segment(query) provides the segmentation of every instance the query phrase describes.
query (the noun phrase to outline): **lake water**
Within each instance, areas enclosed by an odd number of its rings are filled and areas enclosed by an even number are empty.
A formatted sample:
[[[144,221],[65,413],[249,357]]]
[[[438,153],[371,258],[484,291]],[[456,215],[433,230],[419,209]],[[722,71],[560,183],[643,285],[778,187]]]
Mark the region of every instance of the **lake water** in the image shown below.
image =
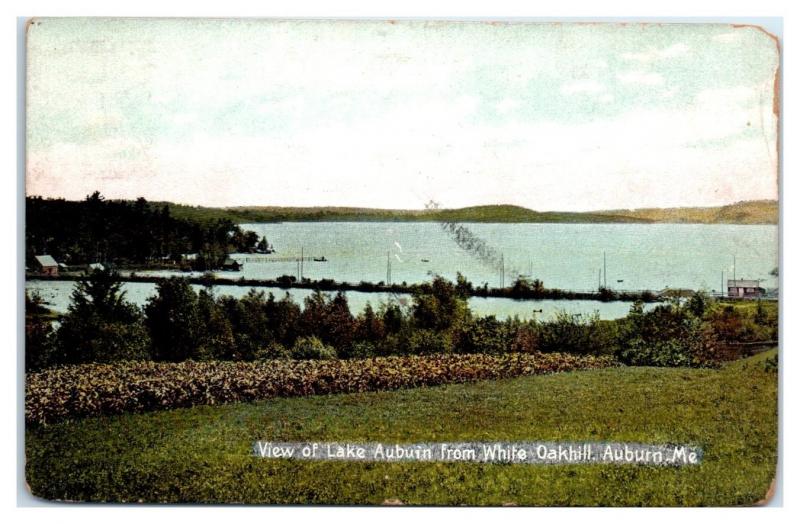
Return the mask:
[[[726,279],[732,277],[734,255],[737,278],[760,279],[764,288],[777,287],[777,279],[768,273],[778,265],[778,227],[773,225],[621,224],[464,224],[471,234],[502,255],[505,262],[505,284],[510,285],[518,274],[523,273],[542,280],[547,287],[575,290],[596,290],[605,251],[606,255],[606,285],[617,290],[660,290],[668,287],[719,291],[721,271]],[[295,261],[273,261],[300,256],[301,249],[306,257],[326,257],[326,262],[303,262],[303,276],[313,279],[326,278],[353,283],[387,281],[387,251],[390,260],[392,281],[412,283],[429,281],[435,273],[454,280],[458,270],[477,286],[487,282],[491,287],[499,286],[503,277],[500,269],[461,247],[436,223],[289,222],[261,224],[244,224],[243,228],[266,236],[277,251],[274,255],[233,255],[245,263],[240,273],[219,272],[220,276],[271,279],[285,274],[297,276],[298,266]],[[496,298],[471,298],[470,306],[477,314],[494,314],[501,318],[518,315],[522,318],[532,318],[534,308],[538,319],[549,319],[559,310],[587,314],[597,311],[602,318],[618,318],[626,314],[631,304],[622,302],[572,301],[518,301]],[[32,281],[27,283],[27,289],[37,289],[56,311],[66,311],[73,283]],[[369,300],[374,306],[392,300],[408,303],[408,297],[381,293],[347,292],[352,309],[359,312]],[[128,299],[142,306],[154,292],[154,284],[125,283]],[[215,293],[241,297],[249,288],[234,286],[215,286]],[[311,291],[294,289],[290,293],[300,303]],[[260,288],[281,297],[287,291],[277,288]],[[138,274],[171,274],[143,271]],[[247,262],[254,258],[272,261]]]
[[[515,315],[522,319],[536,318],[542,320],[552,319],[558,311],[566,311],[571,313],[590,314],[596,312],[604,319],[620,318],[626,315],[630,307],[630,303],[622,302],[604,302],[585,300],[568,301],[562,300],[517,301],[508,299],[471,297],[468,304],[474,313],[480,315],[495,315],[499,318],[504,319]],[[53,281],[31,280],[26,283],[26,289],[30,292],[36,291],[47,303],[48,307],[59,313],[66,312],[75,283],[68,281]],[[407,306],[411,304],[410,297],[402,294],[374,293],[367,293],[348,291],[346,294],[350,307],[354,314],[361,312],[369,301],[376,308],[382,303],[395,302]],[[149,297],[155,295],[155,283],[123,283],[126,299],[140,306],[144,305]],[[296,302],[302,306],[302,301],[313,291],[304,289],[295,289],[287,290],[278,288],[258,287],[266,293],[272,292],[277,298],[281,298],[288,292]],[[241,298],[251,289],[246,287],[218,285],[212,288],[216,296],[227,295]],[[199,291],[203,287],[195,284],[194,288]]]
[[[596,290],[605,251],[606,255],[606,283],[609,288],[631,290],[677,288],[720,290],[721,271],[725,272],[725,279],[732,277],[734,255],[737,278],[762,279],[764,287],[777,287],[777,279],[768,274],[778,265],[778,227],[773,225],[627,224],[481,224],[463,225],[504,257],[505,265],[505,284],[509,285],[519,273],[528,274],[543,281],[546,287],[576,290]],[[457,270],[478,286],[486,281],[492,287],[501,285],[501,271],[460,247],[437,223],[397,223],[329,222],[325,223],[286,223],[244,224],[243,228],[266,236],[278,252],[268,258],[299,256],[302,248],[305,256],[325,257],[328,262],[304,262],[304,276],[313,279],[327,278],[355,283],[386,281],[388,251],[393,283],[428,281],[434,273],[454,280]],[[246,263],[241,274],[247,278],[274,278],[283,274],[296,275],[298,266],[293,262]]]

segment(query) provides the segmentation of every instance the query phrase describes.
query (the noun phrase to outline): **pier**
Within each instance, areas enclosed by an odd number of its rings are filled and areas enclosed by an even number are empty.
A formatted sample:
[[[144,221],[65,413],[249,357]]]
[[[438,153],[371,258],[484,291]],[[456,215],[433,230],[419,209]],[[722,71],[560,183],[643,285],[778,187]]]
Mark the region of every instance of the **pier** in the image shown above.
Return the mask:
[[[322,262],[328,260],[317,260],[325,257],[303,256],[290,256],[272,257],[262,256],[258,257],[254,256],[249,256],[245,257],[236,257],[236,260],[247,263],[284,263],[307,262],[312,262],[317,261]]]

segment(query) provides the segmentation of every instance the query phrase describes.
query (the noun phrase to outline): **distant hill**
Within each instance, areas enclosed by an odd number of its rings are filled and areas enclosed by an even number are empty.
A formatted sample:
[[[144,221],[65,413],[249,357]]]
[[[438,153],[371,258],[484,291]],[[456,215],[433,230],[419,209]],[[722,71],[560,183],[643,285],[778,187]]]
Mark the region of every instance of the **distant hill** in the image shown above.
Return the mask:
[[[454,209],[437,210],[430,213],[425,219],[439,221],[462,222],[490,222],[513,223],[592,223],[601,222],[605,223],[620,222],[650,222],[650,220],[632,216],[618,215],[613,213],[577,212],[539,212],[518,206],[510,205],[485,205]]]
[[[744,201],[719,207],[675,208],[649,208],[626,210],[597,211],[596,214],[612,216],[622,216],[650,222],[663,223],[690,223],[723,224],[777,224],[779,215],[778,201],[773,200],[759,200],[755,201]]]
[[[776,224],[778,215],[777,201],[749,201],[720,207],[618,210],[585,212],[540,212],[514,205],[489,205],[437,210],[401,210],[347,207],[287,207],[265,206],[219,208],[190,206],[164,202],[155,204],[169,204],[173,215],[179,218],[199,220],[226,218],[238,223],[258,222],[305,221],[333,221],[464,222],[535,223],[722,223],[745,224]]]
[[[542,222],[570,222],[574,223],[597,222],[649,222],[649,220],[626,216],[616,216],[606,213],[546,212],[538,212],[522,207],[510,205],[491,205],[439,210],[400,210],[346,207],[242,207],[220,208],[198,207],[159,201],[158,205],[169,204],[173,215],[177,217],[197,220],[226,218],[240,223],[245,222],[316,221],[370,221],[469,222],[535,223]]]

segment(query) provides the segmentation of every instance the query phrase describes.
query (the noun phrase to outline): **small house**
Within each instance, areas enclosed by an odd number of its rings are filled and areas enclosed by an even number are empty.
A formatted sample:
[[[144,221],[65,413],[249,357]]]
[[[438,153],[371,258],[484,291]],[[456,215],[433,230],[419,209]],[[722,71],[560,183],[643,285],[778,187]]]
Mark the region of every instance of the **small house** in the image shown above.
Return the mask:
[[[105,269],[104,265],[101,263],[89,263],[87,267],[89,273],[96,271],[104,271]]]
[[[43,275],[52,276],[58,276],[59,264],[53,257],[49,255],[40,255],[35,257],[35,270]]]
[[[241,268],[241,264],[237,261],[229,257],[228,256],[223,263],[222,269],[226,271],[239,271]]]
[[[734,298],[755,298],[765,296],[765,289],[760,286],[760,282],[756,280],[735,279],[737,280],[728,280],[727,285],[727,296]]]

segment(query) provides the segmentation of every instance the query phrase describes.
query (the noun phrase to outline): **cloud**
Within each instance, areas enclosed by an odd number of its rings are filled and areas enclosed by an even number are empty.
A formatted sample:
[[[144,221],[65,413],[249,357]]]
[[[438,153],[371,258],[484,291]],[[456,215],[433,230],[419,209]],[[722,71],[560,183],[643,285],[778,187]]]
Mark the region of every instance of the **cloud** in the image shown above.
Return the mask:
[[[662,99],[667,100],[672,99],[677,95],[679,91],[677,88],[674,87],[663,90],[660,95]]]
[[[758,84],[727,89],[707,89],[682,108],[652,108],[631,110],[614,117],[579,123],[563,123],[545,120],[492,123],[475,119],[475,100],[468,97],[411,100],[356,122],[330,122],[286,136],[222,136],[200,133],[187,140],[164,139],[146,147],[134,142],[111,140],[89,146],[60,146],[29,155],[29,193],[81,198],[98,187],[109,198],[144,196],[152,200],[169,200],[208,205],[371,205],[379,207],[418,207],[431,198],[453,207],[492,202],[508,202],[540,209],[573,209],[671,205],[707,205],[751,198],[774,198],[776,194],[774,155],[775,121],[769,110],[771,102],[765,97],[766,111],[759,105]],[[764,137],[753,133],[763,113]]]
[[[649,48],[647,51],[631,53],[624,53],[621,55],[624,60],[635,61],[642,63],[649,63],[658,60],[676,57],[687,54],[690,49],[688,45],[681,43],[677,43],[662,49]]]
[[[507,114],[512,112],[520,107],[522,105],[518,99],[506,98],[496,104],[495,107],[498,113],[503,114]]]
[[[680,204],[683,197],[710,204],[727,178],[742,177],[746,191],[733,187],[730,199],[766,197],[774,193],[775,118],[772,112],[772,78],[779,57],[772,41],[754,32],[740,31],[752,46],[712,44],[712,38],[731,29],[664,26],[599,28],[587,26],[505,26],[446,24],[416,24],[239,21],[230,23],[161,21],[143,25],[129,21],[106,23],[64,20],[45,23],[37,32],[60,26],[75,36],[67,45],[58,38],[33,32],[29,48],[31,89],[28,110],[28,192],[79,199],[98,188],[110,198],[136,197],[216,205],[372,205],[380,207],[418,207],[431,198],[452,206],[509,201],[545,210]],[[706,88],[760,82],[765,85],[712,91]],[[99,50],[93,37],[109,42]],[[666,67],[679,58],[681,67]],[[734,63],[737,67],[707,67]]]
[[[582,79],[563,84],[560,91],[565,94],[570,94],[583,93],[594,94],[603,92],[606,88],[604,84],[592,79]]]
[[[635,84],[651,86],[660,85],[664,83],[664,79],[662,75],[654,72],[634,71],[630,71],[628,72],[617,74],[617,78],[621,83],[628,84]]]

